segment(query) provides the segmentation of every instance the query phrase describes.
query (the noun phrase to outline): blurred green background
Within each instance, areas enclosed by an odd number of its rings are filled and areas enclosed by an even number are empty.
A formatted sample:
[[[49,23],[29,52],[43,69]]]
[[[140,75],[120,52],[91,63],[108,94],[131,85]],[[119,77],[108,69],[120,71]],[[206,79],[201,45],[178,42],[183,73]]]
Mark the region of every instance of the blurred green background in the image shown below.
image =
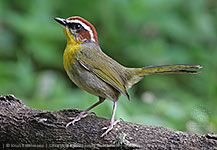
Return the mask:
[[[66,42],[61,26],[52,19],[55,17],[61,17],[65,18],[76,15],[83,17],[89,21],[95,26],[98,33],[99,42],[104,52],[125,66],[134,67],[140,67],[154,65],[183,64],[199,64],[203,66],[201,73],[196,75],[188,74],[158,75],[146,76],[144,79],[129,90],[131,101],[128,101],[124,96],[120,96],[116,118],[122,118],[123,120],[147,125],[163,126],[178,130],[198,133],[217,132],[217,0],[199,0],[195,1],[183,0],[89,0],[67,0],[63,1],[57,0],[0,0],[0,94],[13,94],[24,101],[27,106],[34,108],[46,110],[55,110],[75,108],[84,109],[96,102],[98,98],[79,89],[73,84],[67,76],[63,68],[62,57]],[[112,101],[107,101],[92,110],[99,116],[110,118],[112,109]]]

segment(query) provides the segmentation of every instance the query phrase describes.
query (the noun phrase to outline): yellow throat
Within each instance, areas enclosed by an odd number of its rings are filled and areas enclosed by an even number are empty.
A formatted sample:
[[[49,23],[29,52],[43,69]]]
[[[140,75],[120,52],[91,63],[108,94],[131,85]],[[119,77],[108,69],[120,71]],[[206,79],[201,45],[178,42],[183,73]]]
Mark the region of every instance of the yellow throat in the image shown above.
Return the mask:
[[[69,70],[71,65],[73,64],[75,60],[76,52],[78,52],[81,48],[83,46],[79,45],[83,42],[81,41],[75,40],[74,36],[72,35],[68,29],[64,28],[64,33],[66,37],[67,41],[67,44],[64,52],[63,61],[64,67],[67,72]]]

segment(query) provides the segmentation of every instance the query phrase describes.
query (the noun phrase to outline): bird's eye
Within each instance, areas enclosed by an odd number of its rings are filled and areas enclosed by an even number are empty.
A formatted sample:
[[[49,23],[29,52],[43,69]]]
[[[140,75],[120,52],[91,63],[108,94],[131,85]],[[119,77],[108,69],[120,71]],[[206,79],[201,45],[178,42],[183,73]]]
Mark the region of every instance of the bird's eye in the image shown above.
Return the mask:
[[[82,26],[79,24],[75,24],[75,29],[80,29]]]
[[[77,23],[68,23],[68,25],[71,29],[76,30],[82,30],[83,28],[81,24]]]

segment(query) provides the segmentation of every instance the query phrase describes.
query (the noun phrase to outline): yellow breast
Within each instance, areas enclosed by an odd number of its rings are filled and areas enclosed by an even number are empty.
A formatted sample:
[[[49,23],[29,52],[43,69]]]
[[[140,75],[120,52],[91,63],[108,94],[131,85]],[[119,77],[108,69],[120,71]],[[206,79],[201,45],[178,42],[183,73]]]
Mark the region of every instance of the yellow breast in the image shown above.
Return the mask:
[[[76,59],[75,58],[76,54],[80,49],[81,51],[82,46],[80,45],[82,42],[83,41],[78,41],[73,38],[75,37],[73,37],[68,29],[64,29],[64,32],[66,36],[67,40],[67,44],[64,52],[63,61],[64,67],[67,72],[69,71],[69,69]]]

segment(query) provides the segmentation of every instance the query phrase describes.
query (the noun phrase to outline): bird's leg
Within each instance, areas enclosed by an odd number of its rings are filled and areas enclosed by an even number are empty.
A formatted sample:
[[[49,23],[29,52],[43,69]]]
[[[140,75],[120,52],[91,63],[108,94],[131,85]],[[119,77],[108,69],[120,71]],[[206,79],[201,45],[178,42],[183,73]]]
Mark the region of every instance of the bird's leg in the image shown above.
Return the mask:
[[[111,117],[110,125],[108,127],[104,127],[103,130],[107,130],[100,136],[103,137],[104,136],[113,129],[113,126],[119,122],[121,121],[119,119],[115,121],[114,118],[115,118],[115,114],[117,107],[117,101],[114,101],[113,107],[112,118]]]
[[[73,120],[66,124],[66,128],[67,127],[72,124],[73,126],[74,124],[74,123],[80,120],[88,115],[88,111],[92,109],[103,102],[105,99],[106,98],[103,98],[99,97],[99,101],[91,106],[85,110],[81,112],[80,113],[80,114],[73,118]]]

